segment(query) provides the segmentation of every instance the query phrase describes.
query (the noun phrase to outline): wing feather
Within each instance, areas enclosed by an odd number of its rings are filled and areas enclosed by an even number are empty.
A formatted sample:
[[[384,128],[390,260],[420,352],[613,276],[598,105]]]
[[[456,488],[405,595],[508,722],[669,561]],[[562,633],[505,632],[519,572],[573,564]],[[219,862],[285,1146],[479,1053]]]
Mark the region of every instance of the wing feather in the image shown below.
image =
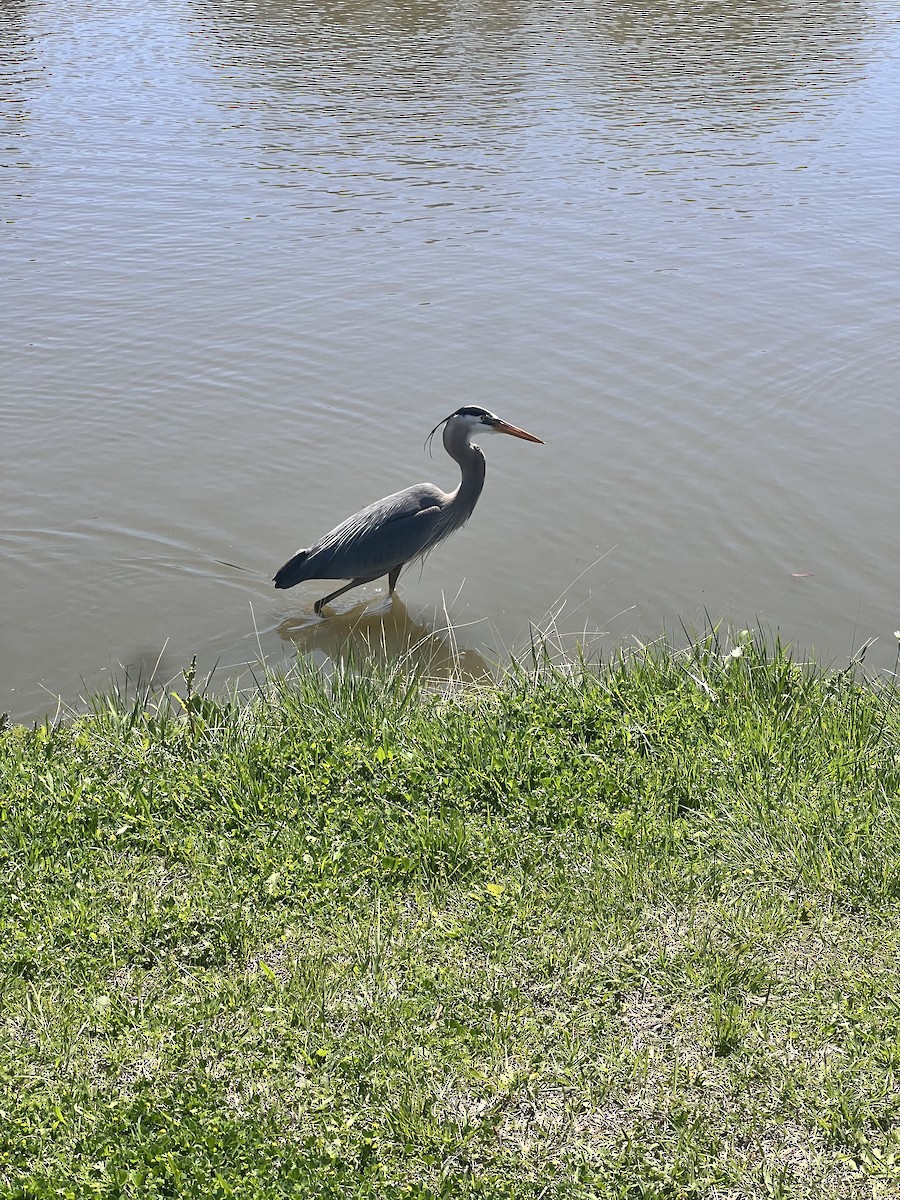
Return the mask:
[[[418,484],[377,501],[358,512],[334,528],[307,551],[294,580],[321,578],[326,579],[378,578],[399,565],[425,554],[442,534],[440,517],[450,497],[433,484]]]

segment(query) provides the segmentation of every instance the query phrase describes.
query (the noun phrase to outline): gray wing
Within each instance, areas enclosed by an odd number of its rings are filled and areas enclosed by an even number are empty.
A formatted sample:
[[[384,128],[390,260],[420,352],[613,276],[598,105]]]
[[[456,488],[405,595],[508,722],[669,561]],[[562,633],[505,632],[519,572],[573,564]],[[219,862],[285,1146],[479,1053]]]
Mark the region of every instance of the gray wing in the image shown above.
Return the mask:
[[[450,497],[433,484],[423,482],[375,502],[349,518],[327,534],[309,549],[303,564],[304,578],[348,579],[365,576],[374,579],[425,553],[441,535],[441,515]]]

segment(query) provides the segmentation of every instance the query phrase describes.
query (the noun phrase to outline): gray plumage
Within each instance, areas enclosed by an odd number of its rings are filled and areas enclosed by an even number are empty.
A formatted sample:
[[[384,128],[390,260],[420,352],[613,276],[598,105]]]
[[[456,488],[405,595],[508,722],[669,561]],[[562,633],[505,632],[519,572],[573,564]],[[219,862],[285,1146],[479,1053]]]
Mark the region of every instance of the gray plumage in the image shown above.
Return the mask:
[[[444,449],[461,467],[460,485],[449,494],[431,483],[419,483],[371,504],[341,523],[308,549],[301,549],[279,569],[274,578],[275,588],[287,589],[307,579],[351,580],[348,584],[315,602],[315,612],[346,591],[387,575],[391,594],[404,565],[429,553],[436,545],[460,527],[470,518],[484,485],[485,459],[481,449],[470,440],[475,433],[505,433],[540,444],[540,439],[473,405],[461,408],[437,425],[429,436],[429,441],[442,424]]]

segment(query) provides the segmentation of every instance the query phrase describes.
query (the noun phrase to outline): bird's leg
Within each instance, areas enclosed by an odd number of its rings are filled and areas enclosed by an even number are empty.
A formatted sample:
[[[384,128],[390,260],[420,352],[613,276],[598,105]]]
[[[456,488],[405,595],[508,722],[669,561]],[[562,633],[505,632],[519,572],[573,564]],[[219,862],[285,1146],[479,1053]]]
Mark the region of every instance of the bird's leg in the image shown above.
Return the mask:
[[[319,600],[314,605],[315,614],[319,614],[324,606],[342,594],[353,588],[372,581],[370,577],[356,577],[344,586],[336,590]]]
[[[398,578],[402,569],[405,564],[401,563],[390,571],[388,576],[389,588],[389,594],[393,594],[394,590],[395,590]]]

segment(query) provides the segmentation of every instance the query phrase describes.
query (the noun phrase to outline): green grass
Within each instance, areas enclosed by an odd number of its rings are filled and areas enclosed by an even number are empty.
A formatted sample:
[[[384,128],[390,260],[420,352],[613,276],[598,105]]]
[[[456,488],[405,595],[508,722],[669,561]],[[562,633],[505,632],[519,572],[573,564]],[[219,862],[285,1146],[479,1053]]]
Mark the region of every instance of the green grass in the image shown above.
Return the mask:
[[[245,704],[196,695],[189,672],[183,699],[119,696],[63,726],[0,732],[0,1197],[718,1197],[900,1197],[900,697],[842,674],[821,674],[748,637],[730,654],[712,638],[681,655],[658,649],[600,668],[513,670],[501,684],[435,691],[398,673],[316,675],[309,667]]]

